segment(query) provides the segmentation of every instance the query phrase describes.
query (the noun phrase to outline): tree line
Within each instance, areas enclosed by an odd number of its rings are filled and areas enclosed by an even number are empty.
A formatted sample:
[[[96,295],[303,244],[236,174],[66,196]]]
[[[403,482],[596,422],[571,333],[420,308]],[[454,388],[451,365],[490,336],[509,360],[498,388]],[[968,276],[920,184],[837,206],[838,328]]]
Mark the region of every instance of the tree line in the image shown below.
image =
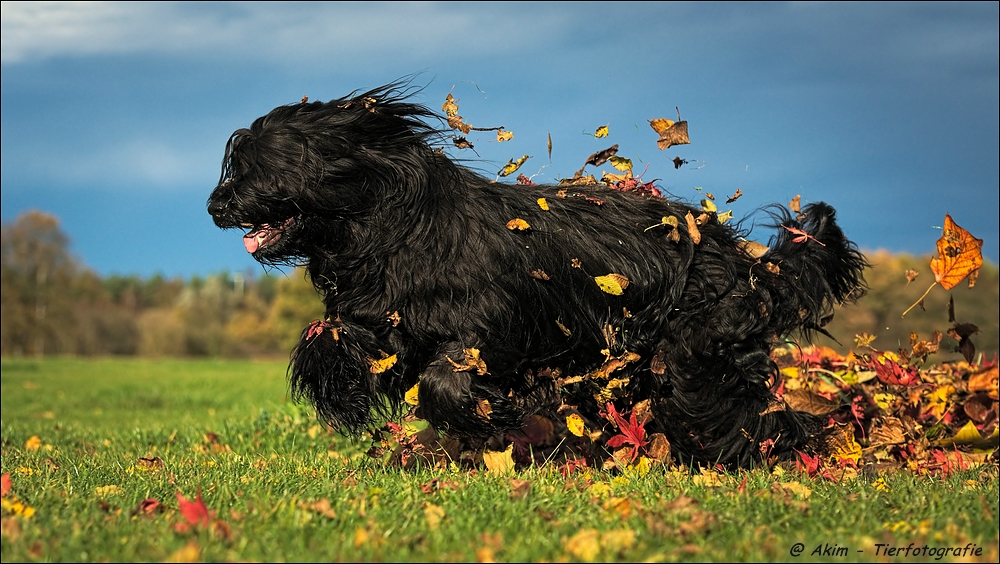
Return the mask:
[[[0,332],[0,355],[11,356],[77,355],[204,356],[239,357],[286,356],[297,341],[304,326],[323,315],[322,303],[305,274],[298,270],[275,274],[221,273],[189,279],[111,275],[103,278],[72,257],[68,250],[69,240],[55,215],[30,210],[2,228],[2,326]],[[953,299],[956,322],[977,324],[981,332],[972,338],[978,349],[990,356],[1000,348],[1000,330],[997,312],[1000,301],[1000,279],[996,265],[986,264],[981,270],[976,287],[931,292],[920,307],[901,319],[900,314],[921,295],[926,283],[907,284],[905,271],[913,269],[926,279],[932,278],[926,257],[876,252],[867,256],[873,266],[866,273],[870,291],[856,304],[843,307],[826,329],[837,341],[818,334],[813,340],[842,352],[854,347],[854,335],[864,333],[878,336],[871,346],[890,351],[909,346],[911,333],[928,340],[936,330],[946,334],[949,327],[948,300]],[[953,351],[956,342],[945,335],[938,361],[961,357]]]

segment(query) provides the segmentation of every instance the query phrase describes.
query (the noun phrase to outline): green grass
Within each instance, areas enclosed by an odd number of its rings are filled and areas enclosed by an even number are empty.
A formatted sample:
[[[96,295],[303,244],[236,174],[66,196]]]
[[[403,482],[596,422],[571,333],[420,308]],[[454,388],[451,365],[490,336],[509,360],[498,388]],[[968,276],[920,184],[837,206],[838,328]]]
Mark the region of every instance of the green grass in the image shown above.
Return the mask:
[[[654,467],[646,475],[583,471],[564,477],[555,466],[529,469],[510,476],[428,467],[407,472],[362,455],[370,443],[355,443],[324,431],[307,408],[285,401],[284,363],[219,361],[65,360],[2,361],[2,471],[14,481],[4,507],[17,501],[35,510],[29,518],[3,510],[2,561],[257,560],[313,561],[512,560],[795,560],[818,561],[877,560],[877,544],[940,548],[976,545],[983,550],[977,560],[998,561],[998,479],[995,465],[946,476],[920,476],[906,472],[834,482],[809,479],[793,471],[697,475]],[[200,488],[207,507],[216,513],[216,525],[183,531],[176,493],[193,498]],[[161,510],[148,515],[134,510],[147,497],[161,501]],[[832,556],[812,555],[817,546],[848,550]],[[146,468],[139,457],[160,458],[164,467]],[[518,495],[514,479],[527,481],[527,495]],[[883,558],[910,561],[935,560],[928,556]],[[796,559],[789,552],[796,542],[806,550]],[[37,450],[27,448],[33,435],[41,440]]]

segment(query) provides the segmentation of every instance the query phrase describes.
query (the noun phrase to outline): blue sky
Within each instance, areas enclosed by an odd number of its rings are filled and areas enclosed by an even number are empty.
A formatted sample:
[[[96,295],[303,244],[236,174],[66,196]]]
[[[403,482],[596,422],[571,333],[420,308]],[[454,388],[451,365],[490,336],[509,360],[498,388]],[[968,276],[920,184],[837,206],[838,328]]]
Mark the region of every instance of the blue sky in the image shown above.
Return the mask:
[[[682,199],[700,200],[698,186],[723,198],[741,189],[744,196],[731,206],[738,218],[769,202],[786,202],[794,196],[833,203],[848,234],[863,248],[932,253],[945,213],[985,242],[986,258],[997,262],[1000,156],[998,117],[998,4],[835,4],[409,3],[403,4],[191,3],[2,3],[2,218],[5,223],[32,207],[58,215],[72,241],[73,254],[101,274],[190,275],[260,269],[244,251],[239,233],[216,230],[205,209],[229,134],[276,106],[309,99],[327,100],[418,72],[419,101],[438,110],[447,92],[454,92],[466,121],[477,126],[506,126],[516,137],[501,146],[489,134],[469,135],[481,156],[460,152],[485,172],[498,170],[509,158],[532,155],[522,170],[543,182],[571,175],[591,153],[616,143],[646,176]],[[688,121],[692,144],[659,151],[647,119],[675,116],[675,106]],[[585,135],[606,123],[611,127],[608,140]],[[669,162],[675,155],[695,162],[676,171]],[[548,131],[553,139],[553,162],[549,167],[545,146]]]

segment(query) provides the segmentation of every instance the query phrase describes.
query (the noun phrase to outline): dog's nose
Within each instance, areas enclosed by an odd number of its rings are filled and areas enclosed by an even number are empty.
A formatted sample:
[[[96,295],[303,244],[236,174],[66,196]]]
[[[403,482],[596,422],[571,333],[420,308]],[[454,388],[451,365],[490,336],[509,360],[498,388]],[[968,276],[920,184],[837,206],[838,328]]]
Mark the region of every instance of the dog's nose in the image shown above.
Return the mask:
[[[227,202],[221,200],[215,199],[210,199],[208,206],[208,213],[213,216],[219,215],[225,210],[227,206]]]

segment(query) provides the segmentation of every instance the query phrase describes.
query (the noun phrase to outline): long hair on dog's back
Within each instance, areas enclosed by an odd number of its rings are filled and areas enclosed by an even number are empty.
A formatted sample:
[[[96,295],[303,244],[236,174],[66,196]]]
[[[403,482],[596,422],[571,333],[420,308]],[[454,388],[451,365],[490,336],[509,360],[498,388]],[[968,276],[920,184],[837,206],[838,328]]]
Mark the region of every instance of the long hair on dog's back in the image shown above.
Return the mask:
[[[779,454],[801,446],[818,426],[814,418],[776,405],[768,387],[778,372],[768,353],[780,337],[822,326],[838,303],[859,296],[865,259],[836,226],[834,210],[822,202],[805,207],[798,218],[783,213],[769,251],[758,257],[748,252],[742,233],[719,222],[712,213],[699,226],[687,228],[687,216],[703,211],[662,197],[619,192],[604,186],[525,186],[494,183],[432,148],[442,132],[428,124],[435,112],[409,101],[407,87],[399,83],[336,100],[282,106],[233,134],[227,145],[222,176],[207,206],[218,227],[247,229],[245,248],[264,264],[302,264],[325,301],[326,317],[305,328],[291,358],[290,377],[293,393],[311,400],[321,418],[355,435],[399,411],[405,392],[419,382],[419,415],[450,434],[479,437],[520,428],[526,414],[571,407],[599,426],[609,402],[624,410],[649,399],[654,428],[666,434],[679,456],[701,461],[748,464],[764,450]],[[615,290],[599,285],[608,274],[621,285]],[[808,233],[808,239],[794,238],[788,228]]]

